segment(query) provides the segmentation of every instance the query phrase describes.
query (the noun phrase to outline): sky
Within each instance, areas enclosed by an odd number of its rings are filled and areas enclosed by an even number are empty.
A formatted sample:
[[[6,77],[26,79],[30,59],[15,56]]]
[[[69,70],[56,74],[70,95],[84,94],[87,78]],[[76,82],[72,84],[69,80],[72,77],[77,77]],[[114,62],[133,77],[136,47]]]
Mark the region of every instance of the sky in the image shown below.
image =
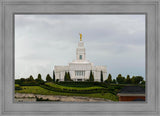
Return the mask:
[[[107,76],[110,72],[112,78],[116,78],[119,73],[126,77],[128,74],[132,77],[133,76],[143,76],[145,79],[145,15],[121,15],[123,14],[115,15],[54,15],[56,14],[48,15],[15,15],[15,78],[28,78],[31,74],[35,79],[39,73],[41,74],[43,79],[45,79],[47,74],[50,74],[51,76],[55,65],[66,65],[76,59],[76,48],[78,47],[79,37],[79,33],[82,33],[82,37],[86,50],[86,59],[93,63],[95,65],[103,65],[107,67]]]

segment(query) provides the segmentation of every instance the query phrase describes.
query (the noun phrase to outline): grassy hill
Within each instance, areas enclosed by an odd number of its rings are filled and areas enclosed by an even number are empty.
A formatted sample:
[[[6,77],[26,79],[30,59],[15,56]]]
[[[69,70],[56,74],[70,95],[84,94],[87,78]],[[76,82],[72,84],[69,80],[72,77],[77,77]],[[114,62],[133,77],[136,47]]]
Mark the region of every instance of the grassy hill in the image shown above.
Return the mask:
[[[21,86],[17,84],[15,84],[15,88],[18,88],[16,89],[15,89],[15,93],[29,93],[45,95],[56,95],[73,96],[81,96],[86,97],[101,98],[108,99],[114,101],[118,101],[118,97],[114,94],[110,93],[107,88],[95,85],[88,87],[76,87],[78,86],[74,87],[64,86],[62,84],[48,83],[43,84],[45,85],[33,86]]]

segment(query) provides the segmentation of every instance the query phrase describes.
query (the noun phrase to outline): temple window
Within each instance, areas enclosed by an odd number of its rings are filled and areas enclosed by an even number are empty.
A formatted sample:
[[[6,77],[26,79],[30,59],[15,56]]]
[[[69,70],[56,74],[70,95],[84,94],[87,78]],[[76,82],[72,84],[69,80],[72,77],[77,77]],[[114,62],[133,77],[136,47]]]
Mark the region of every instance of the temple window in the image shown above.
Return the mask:
[[[81,56],[80,54],[79,59],[82,60],[82,55]]]

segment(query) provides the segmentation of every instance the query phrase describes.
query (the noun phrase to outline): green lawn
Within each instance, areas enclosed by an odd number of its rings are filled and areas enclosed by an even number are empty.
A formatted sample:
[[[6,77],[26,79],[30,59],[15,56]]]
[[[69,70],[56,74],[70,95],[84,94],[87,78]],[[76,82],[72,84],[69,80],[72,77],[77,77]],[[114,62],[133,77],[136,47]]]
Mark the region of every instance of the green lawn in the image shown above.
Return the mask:
[[[114,101],[118,101],[118,97],[110,93],[100,93],[86,94],[82,94],[70,93],[58,92],[52,91],[42,88],[39,86],[21,86],[22,90],[15,90],[16,93],[31,93],[35,94],[50,95],[57,95],[72,96],[79,96],[88,97],[101,98],[108,99]]]

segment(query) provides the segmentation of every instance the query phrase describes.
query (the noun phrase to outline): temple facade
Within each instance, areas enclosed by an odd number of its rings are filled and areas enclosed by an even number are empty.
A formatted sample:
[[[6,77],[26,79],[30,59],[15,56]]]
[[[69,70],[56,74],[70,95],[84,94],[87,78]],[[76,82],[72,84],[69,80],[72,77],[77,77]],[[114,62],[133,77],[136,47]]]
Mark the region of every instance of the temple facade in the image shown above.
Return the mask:
[[[92,71],[92,73],[94,76],[94,81],[101,81],[101,70],[103,74],[103,80],[105,80],[107,76],[107,71],[106,66],[94,66],[93,63],[92,63],[87,60],[86,59],[86,54],[85,50],[84,43],[82,40],[82,34],[80,34],[80,40],[78,44],[78,48],[76,50],[76,60],[75,60],[68,64],[68,66],[56,66],[54,67],[55,75],[55,79],[59,79],[59,81],[64,81],[65,72],[69,72],[70,74],[71,79],[74,81],[83,81],[88,80],[90,75],[90,71]]]

